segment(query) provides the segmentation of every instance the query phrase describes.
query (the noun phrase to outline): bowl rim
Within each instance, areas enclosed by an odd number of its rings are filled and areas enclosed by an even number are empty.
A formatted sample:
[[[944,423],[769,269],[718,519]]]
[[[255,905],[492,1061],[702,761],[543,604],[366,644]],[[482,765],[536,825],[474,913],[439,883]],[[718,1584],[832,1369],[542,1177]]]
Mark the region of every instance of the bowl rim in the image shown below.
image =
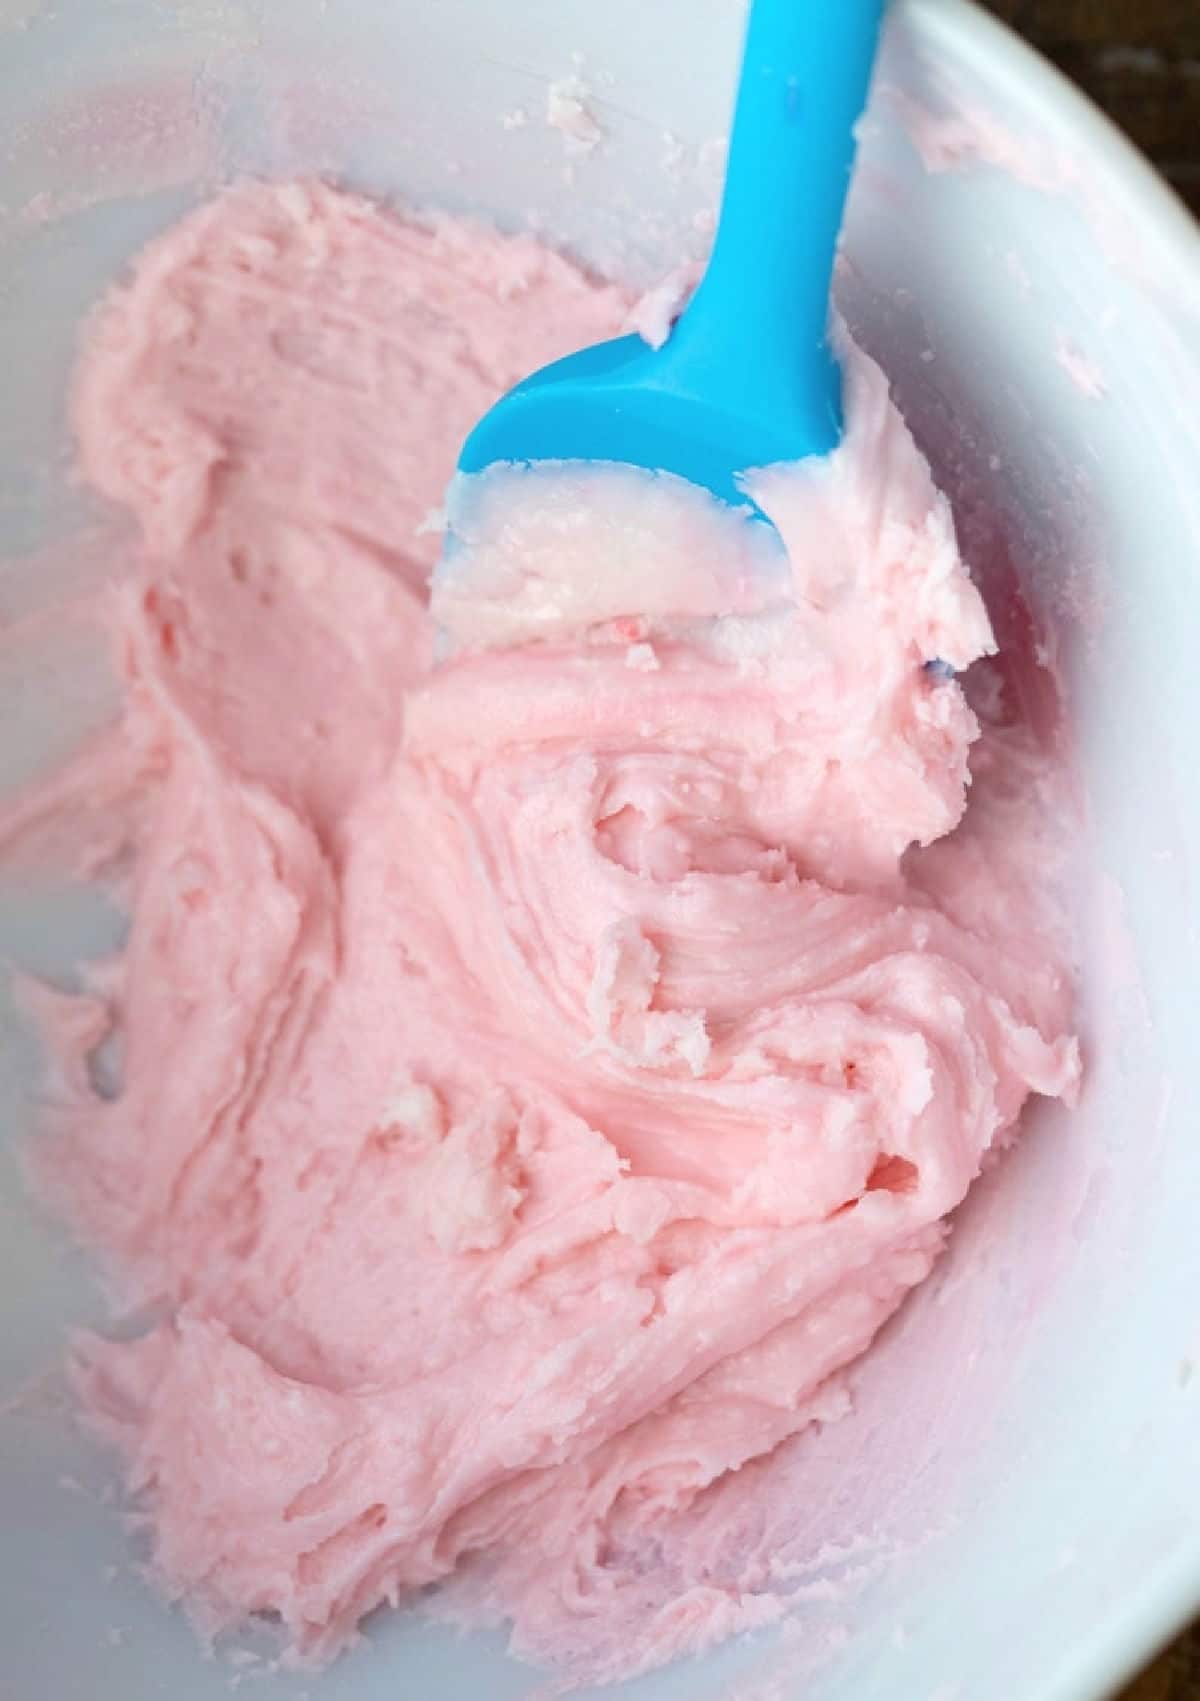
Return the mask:
[[[1179,195],[1123,131],[1075,83],[978,0],[897,0],[896,10],[920,42],[936,50],[936,57],[975,72],[981,86],[1012,93],[1014,102],[1036,110],[1047,131],[1073,143],[1088,159],[1089,175],[1142,233],[1150,231],[1169,255],[1180,276],[1179,306],[1200,319],[1200,223]]]
[[[1102,110],[1046,58],[976,0],[897,0],[896,12],[937,60],[968,69],[983,88],[1012,93],[1013,103],[1035,111],[1047,132],[1074,146],[1088,160],[1089,176],[1132,228],[1156,242],[1154,281],[1167,284],[1165,295],[1156,290],[1158,302],[1197,328],[1196,348],[1200,351],[1200,222],[1152,164]],[[1115,1696],[1200,1613],[1200,1537],[1200,1532],[1155,1570],[1141,1568],[1085,1644],[1064,1650],[1030,1701],[1102,1701]],[[1170,266],[1171,277],[1163,276],[1160,261]]]

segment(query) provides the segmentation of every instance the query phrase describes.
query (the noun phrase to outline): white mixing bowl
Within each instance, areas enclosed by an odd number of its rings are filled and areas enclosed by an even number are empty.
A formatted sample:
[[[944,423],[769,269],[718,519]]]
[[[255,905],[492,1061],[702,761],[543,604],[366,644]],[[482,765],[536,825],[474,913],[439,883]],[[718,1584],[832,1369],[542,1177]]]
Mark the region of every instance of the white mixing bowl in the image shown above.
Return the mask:
[[[626,1686],[629,1701],[705,1701],[727,1693],[834,1701],[1098,1701],[1200,1603],[1200,1071],[1191,1074],[1200,1004],[1200,775],[1192,746],[1200,715],[1200,239],[1184,212],[1099,115],[1007,32],[962,0],[899,0],[891,21],[849,219],[842,305],[893,378],[903,408],[955,501],[969,557],[996,598],[1013,562],[1061,678],[1099,875],[1087,897],[1081,1023],[1090,1078],[1078,1112],[1033,1114],[1021,1145],[971,1195],[943,1266],[863,1364],[852,1417],[809,1440],[781,1489],[810,1507],[816,1568],[794,1626]],[[543,228],[591,261],[647,278],[701,243],[719,164],[742,6],[733,0],[146,0],[0,0],[0,554],[0,621],[46,601],[59,544],[90,512],[70,483],[63,396],[80,316],[131,252],[214,183],[236,169],[330,172],[367,188]],[[73,1432],[54,1372],[67,1324],[104,1314],[84,1265],[26,1200],[15,1154],[28,1132],[37,1053],[8,994],[0,1013],[0,1396],[15,1395],[0,1417],[0,1693],[17,1701],[228,1701],[231,1680],[252,1676],[261,1701],[311,1694],[327,1701],[501,1701],[527,1692],[530,1674],[505,1659],[501,1636],[462,1640],[398,1614],[375,1622],[371,1643],[319,1678],[205,1661],[185,1623],[144,1589],[111,1505],[114,1470]],[[104,672],[70,639],[43,653],[32,625],[0,645],[0,784],[10,788],[68,746],[105,703]],[[116,937],[112,910],[79,889],[9,881],[0,892],[0,954],[51,975]],[[544,123],[548,83],[577,75],[606,136],[589,152]]]

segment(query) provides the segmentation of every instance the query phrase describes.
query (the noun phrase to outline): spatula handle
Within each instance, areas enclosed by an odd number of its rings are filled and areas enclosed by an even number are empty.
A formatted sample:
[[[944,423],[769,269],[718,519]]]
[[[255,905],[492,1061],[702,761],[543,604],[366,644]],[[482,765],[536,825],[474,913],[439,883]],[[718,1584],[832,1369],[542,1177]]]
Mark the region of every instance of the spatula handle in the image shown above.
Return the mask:
[[[840,435],[840,377],[827,345],[828,303],[835,253],[855,152],[854,127],[865,105],[885,0],[752,0],[717,236],[709,266],[696,297],[677,329],[679,358],[706,365],[703,388],[748,386],[762,398],[765,385],[780,390],[780,404],[797,403],[802,414],[828,416],[828,448]]]

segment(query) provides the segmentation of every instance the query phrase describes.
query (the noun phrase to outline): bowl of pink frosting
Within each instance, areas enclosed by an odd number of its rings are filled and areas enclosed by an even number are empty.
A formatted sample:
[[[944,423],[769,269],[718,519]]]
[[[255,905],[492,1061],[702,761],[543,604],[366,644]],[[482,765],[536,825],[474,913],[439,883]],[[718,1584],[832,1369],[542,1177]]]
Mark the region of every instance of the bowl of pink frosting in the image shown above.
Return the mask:
[[[0,1689],[15,1696],[356,1701],[613,1694],[639,1701],[1101,1701],[1200,1606],[1198,1084],[1189,1067],[1199,1002],[1200,232],[1146,164],[1056,73],[967,0],[897,0],[888,17],[838,260],[834,331],[846,378],[846,439],[829,459],[749,475],[771,536],[676,480],[557,466],[450,481],[464,432],[522,374],[583,344],[630,330],[660,344],[698,277],[713,231],[742,8],[735,0],[557,6],[248,0],[17,1],[0,9],[0,1563]]]

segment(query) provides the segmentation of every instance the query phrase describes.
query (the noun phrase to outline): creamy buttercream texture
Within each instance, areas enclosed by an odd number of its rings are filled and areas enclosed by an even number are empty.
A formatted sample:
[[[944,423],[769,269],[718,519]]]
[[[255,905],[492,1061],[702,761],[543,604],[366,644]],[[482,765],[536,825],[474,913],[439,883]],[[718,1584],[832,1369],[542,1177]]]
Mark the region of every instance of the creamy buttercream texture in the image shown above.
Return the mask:
[[[1067,982],[1032,907],[1037,874],[1005,831],[1004,797],[959,831],[978,720],[954,677],[992,647],[987,614],[959,559],[951,518],[871,362],[848,349],[848,439],[828,462],[764,473],[753,484],[787,555],[671,481],[602,471],[491,475],[453,493],[458,544],[428,608],[445,482],[464,431],[501,390],[538,363],[621,328],[632,302],[534,244],[444,222],[409,224],[325,186],[238,187],[153,244],[88,329],[74,397],[85,477],[138,522],[133,569],[112,604],[126,709],[109,761],[140,780],[127,947],[91,1004],[53,1007],[65,1086],[38,1147],[42,1181],[150,1320],[129,1338],[80,1342],[76,1371],[88,1412],[118,1444],[151,1519],[155,1571],[207,1630],[274,1613],[299,1657],[335,1654],[370,1609],[454,1576],[447,1598],[468,1619],[510,1619],[517,1649],[586,1677],[622,1675],[780,1609],[752,1529],[713,1531],[717,1487],[846,1402],[839,1377],[937,1258],[951,1212],[1034,1093],[1071,1096],[1077,1076]],[[120,1037],[120,1091],[102,1095],[84,1058],[109,1031]],[[1020,726],[988,728],[977,748],[994,778],[1009,742],[1034,772]]]

